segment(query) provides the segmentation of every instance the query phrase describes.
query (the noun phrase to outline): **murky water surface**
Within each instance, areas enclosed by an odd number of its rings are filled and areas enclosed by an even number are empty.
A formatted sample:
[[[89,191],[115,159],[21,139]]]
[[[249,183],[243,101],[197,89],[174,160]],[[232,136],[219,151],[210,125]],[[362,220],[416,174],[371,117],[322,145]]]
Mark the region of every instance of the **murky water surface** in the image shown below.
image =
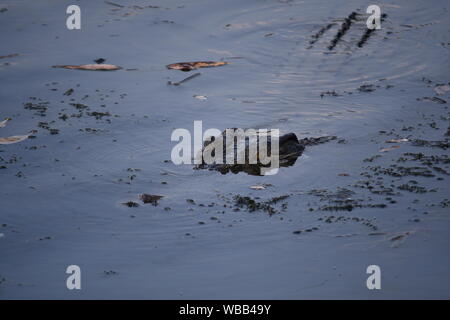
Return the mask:
[[[101,1],[76,1],[82,11],[82,29],[70,31],[65,28],[67,1],[43,1],[3,0],[0,7],[0,44],[0,55],[20,54],[0,59],[0,118],[13,118],[0,132],[2,137],[38,130],[34,139],[0,147],[0,298],[436,298],[450,298],[448,167],[448,103],[439,103],[434,97],[449,101],[449,94],[439,95],[432,89],[450,82],[449,1],[398,1],[379,4],[386,15],[379,29],[361,44],[366,27],[368,1],[347,1],[343,4],[320,1],[233,0],[221,1],[170,1],[118,0],[115,6]],[[261,177],[242,173],[221,175],[218,171],[195,170],[189,165],[175,166],[169,159],[174,144],[170,139],[173,129],[185,128],[193,132],[194,120],[203,120],[203,128],[277,128],[283,133],[293,132],[299,137],[337,136],[336,140],[307,148],[293,166],[282,168],[277,175]],[[165,68],[168,63],[199,60],[226,61],[230,64],[186,73]],[[55,69],[50,66],[88,64],[101,57],[123,70],[103,72]],[[65,289],[65,268],[73,263],[82,267],[83,289],[76,292]],[[377,292],[366,290],[366,268],[373,263],[382,267],[383,289]],[[331,50],[330,46],[344,21],[353,12],[358,12],[350,27]],[[141,193],[163,195],[157,206],[139,201]],[[178,86],[167,85],[167,81],[177,82],[198,71],[201,75]],[[437,147],[419,146],[415,139],[442,142]],[[135,209],[122,205],[130,200],[140,204]],[[409,139],[405,142],[385,143],[392,139]],[[394,145],[400,148],[379,152]]]

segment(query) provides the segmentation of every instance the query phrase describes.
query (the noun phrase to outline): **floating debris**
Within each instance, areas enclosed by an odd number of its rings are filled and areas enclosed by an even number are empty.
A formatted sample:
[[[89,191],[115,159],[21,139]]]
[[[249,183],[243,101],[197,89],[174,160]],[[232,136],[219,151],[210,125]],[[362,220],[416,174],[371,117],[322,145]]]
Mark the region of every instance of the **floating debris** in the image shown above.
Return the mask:
[[[420,186],[414,185],[413,181],[412,184],[403,184],[397,187],[398,189],[414,193],[418,193],[421,194],[429,192],[436,192],[436,189],[432,189],[428,190],[427,188]]]
[[[5,127],[7,123],[8,122],[12,119],[10,118],[5,118],[5,120],[1,121],[0,124],[0,128]]]
[[[381,203],[379,204],[362,204],[357,201],[358,200],[346,199],[348,200],[334,201],[333,200],[334,204],[330,205],[326,205],[319,208],[319,210],[326,211],[349,211],[349,212],[357,208],[386,208],[386,204]]]
[[[357,44],[358,47],[362,48],[364,45],[373,34],[375,32],[376,28],[370,29],[368,28],[362,36],[358,43]],[[384,22],[386,17],[387,17],[387,14],[382,14],[380,20],[382,24]]]
[[[292,233],[297,235],[305,232],[309,232],[307,233],[319,230],[319,228],[317,227],[311,227],[313,228],[309,228],[304,230],[296,230],[292,232]]]
[[[310,45],[312,45],[318,41],[323,35],[325,32],[332,28],[335,24],[336,23],[331,23],[323,27],[315,34],[311,36]]]
[[[80,70],[99,71],[111,71],[123,69],[119,66],[108,64],[87,64],[85,65],[56,65],[51,67],[55,68],[59,68],[70,69]]]
[[[10,58],[19,56],[19,54],[15,53],[13,54],[11,54],[0,56],[0,59]]]
[[[124,6],[110,1],[104,1],[105,3],[116,7],[123,8],[124,8]]]
[[[158,201],[164,197],[165,196],[147,194],[141,194],[139,197],[141,201],[145,204],[147,204],[149,203],[155,206],[159,205],[158,204]]]
[[[28,102],[23,104],[25,109],[35,111],[35,113],[33,114],[38,115],[44,117],[48,108],[47,105],[50,103],[48,102],[42,102],[36,103]]]
[[[440,85],[436,86],[433,90],[437,93],[436,94],[440,95],[444,95],[447,91],[450,91],[450,86],[446,85]]]
[[[446,104],[447,102],[446,100],[436,97],[421,97],[423,98],[418,98],[415,100],[420,101],[429,101],[434,102],[440,104]]]
[[[267,212],[270,215],[272,215],[279,212],[273,207],[272,207],[268,201],[264,202],[259,202],[252,198],[247,196],[236,195],[233,199],[234,200],[234,204],[236,208],[243,208],[247,210],[248,212],[261,211]]]
[[[196,73],[178,82],[167,81],[169,82],[166,84],[171,85],[177,86],[181,85],[181,84],[193,79],[194,78],[195,78],[201,75],[201,73]]]
[[[357,46],[361,48],[367,41],[372,34],[374,31],[375,33],[375,29],[367,29],[366,31],[361,38],[357,44]]]
[[[411,141],[413,146],[430,147],[435,147],[440,148],[445,150],[446,149],[450,148],[450,144],[449,139],[445,139],[445,141],[431,141],[419,139],[415,139]]]
[[[135,207],[139,207],[139,204],[133,201],[127,201],[129,202],[121,203],[124,205],[131,208]]]
[[[343,222],[344,223],[349,222],[353,222],[360,223],[365,226],[375,231],[379,228],[374,224],[373,220],[365,218],[360,217],[338,216],[330,215],[332,216],[327,216],[319,218],[317,220],[322,221],[328,224],[335,223]]]
[[[194,95],[193,97],[199,100],[207,100],[207,97],[203,95]]]
[[[372,92],[376,90],[374,85],[372,84],[363,84],[365,85],[361,85],[357,90],[360,92]]]
[[[338,96],[342,96],[334,90],[331,91],[325,91],[320,93],[320,97],[323,98],[325,95],[337,97]]]
[[[260,185],[258,185],[250,186],[250,189],[259,190],[264,190],[268,187],[272,187],[273,185],[269,183],[264,183]]]
[[[398,247],[404,242],[406,238],[410,236],[413,232],[408,232],[410,231],[402,233],[401,233],[390,238],[389,240],[394,243],[393,244],[392,247]]]
[[[393,143],[408,142],[409,140],[404,138],[402,139],[391,139],[386,141],[386,143]]]
[[[350,29],[360,29],[358,24],[366,19],[367,15],[353,11],[346,18],[342,19],[337,19],[333,22],[328,24],[324,26],[311,36],[307,49],[311,49],[323,36],[327,31],[332,29],[336,25],[338,20],[343,20],[333,38],[327,47],[330,52],[337,47],[336,46],[342,42],[344,42],[347,47],[351,43],[343,40],[344,36],[350,32]],[[376,29],[372,29],[364,28],[365,30],[356,44],[357,47],[362,48],[372,35],[376,33]],[[380,18],[380,22],[384,22],[387,17],[387,14],[383,13]]]
[[[32,131],[26,135],[22,135],[6,137],[0,137],[0,145],[5,145],[17,143],[23,141],[27,139],[33,134],[37,132],[38,131],[34,130]],[[11,118],[6,118],[6,119],[0,122],[0,128],[5,127],[7,123],[7,122],[11,120]]]
[[[387,152],[400,148],[400,146],[393,146],[391,147],[380,149],[380,152]]]
[[[263,185],[253,185],[255,186],[250,186],[250,189],[257,190],[264,190],[267,188]]]
[[[29,138],[32,134],[36,132],[37,131],[31,131],[29,134],[25,135],[12,136],[8,137],[0,138],[0,145],[5,145],[17,143],[25,140]]]
[[[108,112],[99,112],[95,111],[93,112],[87,112],[87,115],[90,116],[94,117],[97,119],[95,120],[100,120],[104,117],[106,117],[104,116],[108,117],[112,115]]]
[[[195,62],[181,62],[167,65],[166,67],[169,69],[180,70],[186,72],[198,69],[199,68],[216,67],[226,65],[229,63],[227,62],[221,61],[217,62],[213,61],[199,61]]]
[[[352,24],[356,19],[357,14],[356,12],[352,12],[347,18],[345,18],[343,23],[342,23],[340,28],[328,47],[330,51],[334,49],[334,48],[345,34],[346,34]]]
[[[74,91],[75,90],[71,88],[69,89],[66,91],[65,91],[63,95],[68,96],[72,95]]]

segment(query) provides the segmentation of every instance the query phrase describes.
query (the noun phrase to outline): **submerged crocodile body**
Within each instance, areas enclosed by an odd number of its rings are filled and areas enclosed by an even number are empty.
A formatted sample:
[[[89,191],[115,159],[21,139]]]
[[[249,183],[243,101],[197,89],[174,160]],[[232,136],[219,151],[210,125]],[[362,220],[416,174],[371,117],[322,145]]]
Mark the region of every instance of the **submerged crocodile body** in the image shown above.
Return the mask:
[[[195,166],[194,169],[201,169],[216,170],[223,174],[244,172],[251,175],[263,175],[263,168],[268,168],[271,164],[262,164],[258,155],[256,164],[249,161],[249,150],[252,144],[257,144],[260,140],[261,134],[257,133],[256,137],[245,140],[245,150],[240,151],[245,153],[244,158],[246,163],[237,163],[238,154],[237,143],[226,141],[226,134],[224,130],[221,135],[224,143],[217,147],[223,147],[223,159],[222,163],[207,164],[202,156],[202,163]],[[288,167],[294,165],[296,161],[302,154],[306,146],[316,145],[336,139],[335,135],[316,138],[306,138],[299,140],[295,133],[288,133],[279,137],[278,144],[278,167]],[[226,148],[229,143],[233,143],[233,153],[231,157],[235,159],[233,164],[226,163],[227,150]],[[268,156],[272,156],[272,142],[270,134],[265,133],[266,136]],[[202,154],[206,148],[220,140],[216,138],[204,143]]]

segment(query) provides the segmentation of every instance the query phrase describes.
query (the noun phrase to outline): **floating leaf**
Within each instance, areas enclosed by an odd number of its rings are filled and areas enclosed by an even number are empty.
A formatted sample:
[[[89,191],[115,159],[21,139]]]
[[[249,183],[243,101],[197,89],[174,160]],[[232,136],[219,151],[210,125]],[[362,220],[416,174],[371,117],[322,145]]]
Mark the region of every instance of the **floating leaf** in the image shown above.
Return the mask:
[[[202,95],[194,95],[193,97],[199,100],[207,100],[207,97]]]
[[[72,95],[74,91],[75,90],[71,88],[67,90],[66,90],[63,95],[68,96]]]
[[[0,145],[4,145],[17,143],[25,140],[29,138],[34,131],[33,131],[26,135],[23,135],[13,136],[2,138],[0,138]]]
[[[20,55],[16,53],[13,54],[11,54],[0,56],[0,59],[9,58],[15,57]]]
[[[195,62],[181,62],[167,65],[166,67],[169,69],[180,70],[186,72],[200,68],[212,67],[216,67],[221,66],[228,64],[228,62],[220,61],[221,62],[209,61],[199,61]]]
[[[255,186],[250,186],[250,189],[257,190],[264,190],[267,188],[263,185],[253,185]]]
[[[439,95],[443,95],[448,91],[450,91],[450,86],[444,85],[439,85],[434,88],[434,91]]]
[[[251,189],[256,190],[264,190],[268,187],[274,186],[273,185],[268,183],[264,183],[260,185],[256,185],[250,186]]]
[[[10,118],[6,118],[6,119],[0,122],[0,128],[5,127],[7,123],[7,122],[11,120]]]
[[[400,146],[391,146],[393,147],[385,148],[381,149],[380,152],[386,152],[396,149],[400,148]]]
[[[100,71],[112,71],[121,69],[123,69],[119,66],[108,64],[86,64],[84,65],[56,65],[51,67],[55,68],[59,68],[72,69],[81,70]]]
[[[408,142],[409,140],[404,138],[402,139],[395,139],[387,140],[386,143],[393,143]]]
[[[414,233],[414,231],[409,231],[407,232],[401,233],[394,236],[389,239],[392,243],[393,241],[392,247],[398,247],[404,242],[406,238]]]
[[[446,104],[447,102],[446,100],[436,97],[425,97],[421,98],[418,98],[415,100],[420,101],[430,101],[440,104]]]

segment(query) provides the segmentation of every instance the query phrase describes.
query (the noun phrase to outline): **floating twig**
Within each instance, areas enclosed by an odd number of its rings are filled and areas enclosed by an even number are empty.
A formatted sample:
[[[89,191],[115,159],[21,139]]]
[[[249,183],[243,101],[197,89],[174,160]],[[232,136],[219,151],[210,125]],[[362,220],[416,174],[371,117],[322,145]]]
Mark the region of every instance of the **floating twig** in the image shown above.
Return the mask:
[[[181,84],[193,79],[194,78],[195,78],[201,75],[201,73],[196,73],[178,82],[176,82],[168,81],[168,85],[172,85],[177,86],[181,85]]]
[[[84,65],[56,65],[51,67],[55,68],[74,69],[80,70],[101,71],[112,71],[122,69],[121,67],[115,65],[105,64],[88,64]]]
[[[20,55],[17,53],[13,53],[15,54],[11,54],[0,56],[0,59],[9,58],[15,57]]]
[[[112,2],[108,1],[103,1],[107,4],[121,8],[124,8],[125,6]]]
[[[180,70],[186,72],[194,70],[199,68],[212,67],[222,66],[228,64],[228,62],[222,61],[216,62],[218,61],[198,61],[194,62],[181,62],[167,65],[166,67],[169,69]]]

